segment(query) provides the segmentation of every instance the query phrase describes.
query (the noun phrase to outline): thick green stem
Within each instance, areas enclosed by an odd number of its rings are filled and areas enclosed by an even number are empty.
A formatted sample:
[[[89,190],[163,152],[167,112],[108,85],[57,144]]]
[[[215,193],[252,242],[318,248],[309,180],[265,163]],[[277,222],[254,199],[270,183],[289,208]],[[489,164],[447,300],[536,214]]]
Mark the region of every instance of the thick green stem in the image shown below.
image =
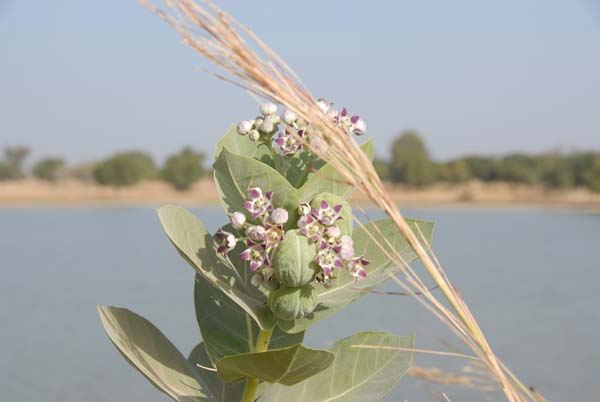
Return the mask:
[[[242,398],[242,402],[254,402],[259,383],[259,380],[254,378],[248,378],[247,381]],[[273,330],[265,330],[267,331],[260,330],[256,343],[254,347],[254,352],[259,353],[268,350],[269,343],[272,335]]]

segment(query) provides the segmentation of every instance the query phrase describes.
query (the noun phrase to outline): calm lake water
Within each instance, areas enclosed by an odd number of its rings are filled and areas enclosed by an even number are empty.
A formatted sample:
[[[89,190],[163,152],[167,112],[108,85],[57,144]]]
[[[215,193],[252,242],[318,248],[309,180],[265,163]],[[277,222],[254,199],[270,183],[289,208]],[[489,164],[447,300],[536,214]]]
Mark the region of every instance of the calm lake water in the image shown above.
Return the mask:
[[[104,401],[158,402],[167,400],[121,358],[104,334],[96,312],[96,303],[125,306],[154,322],[186,355],[200,340],[193,310],[193,274],[162,233],[153,208],[26,209],[0,209],[0,387],[3,401],[99,402]],[[414,210],[406,211],[409,216],[438,221],[434,246],[443,265],[473,310],[496,352],[525,382],[539,388],[550,401],[598,401],[600,397],[600,347],[600,265],[598,261],[600,242],[600,216],[576,212],[531,210]],[[447,345],[461,347],[456,338],[410,297],[373,295],[310,329],[305,343],[322,348],[361,329],[386,330],[398,334],[417,334],[416,347],[446,350]],[[405,377],[385,401],[436,401],[431,391],[445,391],[453,401],[470,402],[499,399],[497,394],[427,384]],[[466,363],[458,358],[416,355],[415,365],[459,370]],[[225,219],[221,209],[201,208],[193,210],[213,231]],[[386,284],[382,289],[399,290],[398,285]]]

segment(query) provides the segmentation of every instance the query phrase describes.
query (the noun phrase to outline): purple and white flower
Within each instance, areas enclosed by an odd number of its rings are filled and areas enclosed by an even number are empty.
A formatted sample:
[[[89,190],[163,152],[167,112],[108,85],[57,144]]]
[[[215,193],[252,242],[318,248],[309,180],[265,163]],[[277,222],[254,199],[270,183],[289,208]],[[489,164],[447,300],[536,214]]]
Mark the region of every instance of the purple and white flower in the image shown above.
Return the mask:
[[[341,229],[337,226],[330,226],[326,228],[325,233],[327,237],[331,240],[334,240],[338,238],[341,234]]]
[[[334,246],[332,247],[326,240],[321,240],[319,244],[319,250],[314,260],[321,268],[326,275],[329,275],[333,269],[339,269],[344,267],[344,263],[339,255],[339,251],[338,247]]]
[[[255,243],[249,239],[246,244],[249,247],[240,253],[240,258],[250,263],[250,268],[252,271],[256,271],[263,266],[267,266],[270,265],[269,259],[267,254],[265,245],[261,243]]]
[[[219,244],[218,249],[217,247],[217,252],[226,255],[230,251],[234,249],[237,243],[237,239],[232,233],[225,231],[221,229],[218,229],[215,236]]]
[[[302,140],[304,136],[304,130],[298,130],[294,135],[287,127],[284,132],[279,133],[278,137],[275,140],[275,142],[279,147],[281,151],[284,155],[289,155],[294,154],[302,149],[303,149],[303,145]]]
[[[314,217],[309,215],[303,216],[298,220],[298,226],[302,234],[309,238],[314,242],[318,242],[323,236],[324,232],[324,228],[322,224],[317,221]]]
[[[312,213],[319,223],[326,226],[331,226],[337,221],[343,219],[340,214],[342,209],[343,209],[343,205],[339,204],[332,207],[329,204],[325,199],[320,202],[319,208],[313,209]]]
[[[270,191],[263,195],[262,191],[259,187],[255,187],[248,190],[248,200],[242,206],[250,212],[253,219],[260,217],[265,217],[267,213],[273,210],[273,207],[271,201],[273,193]]]
[[[367,127],[366,129],[366,124],[364,120],[358,116],[352,116],[351,119],[352,126],[351,127],[352,132],[357,135],[362,135],[366,133]]]
[[[365,267],[370,264],[370,261],[364,258],[364,256],[360,256],[353,259],[348,263],[348,269],[357,282],[360,278],[364,278],[368,275],[364,268]]]
[[[230,216],[230,222],[234,229],[239,229],[243,227],[246,221],[246,217],[244,213],[237,211]]]

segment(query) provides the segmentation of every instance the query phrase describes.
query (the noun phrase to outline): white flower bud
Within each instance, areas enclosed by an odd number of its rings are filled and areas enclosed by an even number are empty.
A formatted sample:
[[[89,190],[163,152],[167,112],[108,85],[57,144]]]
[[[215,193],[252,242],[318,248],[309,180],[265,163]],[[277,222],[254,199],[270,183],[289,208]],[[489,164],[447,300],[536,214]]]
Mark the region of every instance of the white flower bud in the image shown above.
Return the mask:
[[[266,231],[264,227],[260,226],[251,226],[251,227],[247,229],[246,233],[248,237],[252,240],[257,242],[265,240],[264,239],[264,238]]]
[[[277,107],[274,103],[270,102],[267,102],[261,106],[260,111],[262,115],[267,116],[275,114],[277,111]]]
[[[340,236],[341,234],[341,230],[339,227],[335,226],[331,226],[326,229],[326,234],[331,238],[336,238]]]
[[[346,261],[350,261],[353,259],[354,255],[353,241],[351,237],[347,235],[345,235],[341,237],[340,242],[341,249],[339,254],[342,259]]]
[[[257,130],[253,129],[248,134],[250,140],[254,141],[258,141],[260,138],[260,134]]]
[[[287,222],[288,220],[288,212],[284,209],[280,208],[276,208],[271,214],[271,221],[276,224],[283,224]]]
[[[253,124],[249,121],[245,120],[246,121],[241,121],[237,126],[237,130],[238,134],[243,135],[245,135],[249,133],[252,128]]]
[[[282,114],[281,119],[284,123],[288,125],[292,125],[297,119],[297,117],[296,113],[289,109],[288,109]]]
[[[267,116],[263,121],[258,128],[259,131],[263,133],[268,134],[274,131],[275,127],[275,123],[273,118],[272,117],[274,116]]]
[[[235,211],[230,218],[230,222],[235,229],[240,229],[244,225],[246,221],[246,217],[244,213]]]
[[[298,208],[298,213],[302,216],[306,216],[310,214],[311,212],[311,208],[309,203],[305,202],[301,204],[300,204]]]

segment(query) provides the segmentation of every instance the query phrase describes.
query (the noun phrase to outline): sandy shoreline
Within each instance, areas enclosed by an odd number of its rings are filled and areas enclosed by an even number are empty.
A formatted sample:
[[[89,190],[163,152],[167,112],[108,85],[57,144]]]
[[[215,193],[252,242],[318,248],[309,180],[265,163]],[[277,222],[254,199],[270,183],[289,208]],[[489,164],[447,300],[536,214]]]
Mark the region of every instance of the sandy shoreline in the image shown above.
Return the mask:
[[[188,191],[176,191],[166,183],[158,181],[145,182],[126,188],[115,188],[77,181],[66,181],[54,184],[32,179],[0,182],[0,207],[54,207],[154,205],[172,203],[188,206],[205,205],[218,205],[218,197],[214,183],[207,179],[198,182]],[[596,212],[600,211],[600,194],[595,194],[583,189],[559,190],[551,190],[538,186],[503,183],[484,183],[473,181],[468,183],[456,184],[438,184],[425,189],[412,189],[401,186],[388,185],[388,189],[397,203],[406,207],[485,207],[556,208],[590,210]],[[352,198],[353,202],[367,206],[370,202],[363,194],[355,193]]]

